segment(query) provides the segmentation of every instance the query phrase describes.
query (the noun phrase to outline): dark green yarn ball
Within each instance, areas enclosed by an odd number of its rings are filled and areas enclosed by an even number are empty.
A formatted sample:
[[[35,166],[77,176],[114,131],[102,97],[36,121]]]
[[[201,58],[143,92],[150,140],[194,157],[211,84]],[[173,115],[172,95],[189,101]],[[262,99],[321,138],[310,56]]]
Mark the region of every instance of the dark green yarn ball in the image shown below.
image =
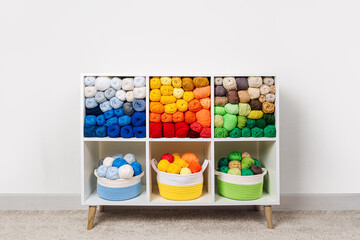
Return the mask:
[[[223,166],[228,166],[229,162],[230,161],[226,158],[223,158],[219,159],[218,163],[218,167],[221,168]]]
[[[241,137],[241,129],[237,128],[233,129],[229,134],[229,136],[232,138],[237,138]]]
[[[276,129],[274,125],[269,125],[265,127],[264,130],[264,136],[267,137],[276,137]]]
[[[251,129],[247,127],[246,127],[242,129],[242,137],[251,137]]]
[[[267,126],[267,123],[265,119],[261,118],[261,119],[256,120],[256,127],[263,129]]]
[[[241,169],[241,175],[244,176],[250,176],[255,174],[250,170],[251,169],[246,168],[245,169]]]
[[[275,115],[273,114],[269,114],[265,113],[263,116],[263,119],[266,120],[267,124],[271,125],[275,125]]]
[[[251,133],[252,137],[256,138],[263,137],[264,135],[264,130],[260,128],[256,127],[251,129]]]
[[[247,119],[246,126],[246,127],[250,128],[250,129],[255,127],[256,125],[256,121],[253,119]]]
[[[236,161],[241,161],[242,159],[242,153],[238,151],[233,151],[233,152],[229,154],[228,159],[231,161],[238,160]]]
[[[227,166],[224,166],[220,167],[219,171],[225,173],[227,173],[229,171],[229,167]]]
[[[261,165],[260,161],[256,160],[258,159],[253,158],[254,162],[255,165],[261,167]]]

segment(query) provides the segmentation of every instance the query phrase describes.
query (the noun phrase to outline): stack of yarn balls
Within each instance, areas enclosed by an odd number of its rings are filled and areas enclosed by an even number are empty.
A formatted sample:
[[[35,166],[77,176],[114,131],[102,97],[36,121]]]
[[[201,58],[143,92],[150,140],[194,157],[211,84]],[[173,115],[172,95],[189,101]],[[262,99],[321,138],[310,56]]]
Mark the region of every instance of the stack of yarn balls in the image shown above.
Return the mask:
[[[233,138],[246,137],[276,137],[275,120],[275,92],[274,77],[257,77],[215,77],[215,97],[214,102],[215,106],[214,113],[215,114],[214,119],[215,130],[214,134],[216,138],[224,138],[229,137]]]
[[[84,78],[85,86],[84,92],[85,98],[86,115],[84,122],[84,137],[104,137],[119,138],[117,137],[130,138],[132,137],[141,138],[146,138],[146,100],[146,77],[123,78],[98,76],[98,77],[88,76]]]
[[[209,83],[209,79],[205,77],[196,77],[192,78],[188,77],[152,77],[150,81],[150,138],[171,138],[175,137],[180,138],[211,138],[211,115],[210,111],[211,103],[210,97],[211,93],[211,87]]]
[[[228,157],[229,158],[223,158],[219,159],[218,164],[219,171],[225,173],[233,175],[238,175],[247,176],[261,174],[263,173],[261,166],[261,163],[256,159],[251,157],[251,155],[247,152],[242,153],[237,151],[233,151]]]
[[[99,177],[105,178],[113,180],[118,179],[129,179],[142,173],[142,168],[141,164],[136,161],[136,157],[133,154],[129,153],[124,156],[121,154],[117,154],[111,157],[107,157],[100,160],[96,172]]]
[[[157,166],[158,170],[164,172],[175,174],[185,175],[199,172],[202,168],[202,166],[200,165],[198,156],[196,154],[189,152],[187,152],[181,155],[177,153],[172,154],[168,153],[163,154],[160,161]]]

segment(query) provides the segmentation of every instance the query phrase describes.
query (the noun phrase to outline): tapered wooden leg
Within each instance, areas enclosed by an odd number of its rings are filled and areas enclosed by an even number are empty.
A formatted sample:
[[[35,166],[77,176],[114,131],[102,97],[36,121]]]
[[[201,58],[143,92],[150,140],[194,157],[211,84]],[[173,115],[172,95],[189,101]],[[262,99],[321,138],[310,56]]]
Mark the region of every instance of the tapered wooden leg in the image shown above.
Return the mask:
[[[104,212],[104,206],[102,205],[99,206],[99,211],[102,212]]]
[[[97,206],[89,206],[88,217],[88,223],[87,230],[91,230],[93,227],[94,220]]]
[[[256,211],[259,212],[261,211],[261,206],[259,205],[254,206],[256,207]]]
[[[272,207],[270,206],[264,206],[264,210],[267,222],[267,225],[269,229],[273,229],[272,214]]]

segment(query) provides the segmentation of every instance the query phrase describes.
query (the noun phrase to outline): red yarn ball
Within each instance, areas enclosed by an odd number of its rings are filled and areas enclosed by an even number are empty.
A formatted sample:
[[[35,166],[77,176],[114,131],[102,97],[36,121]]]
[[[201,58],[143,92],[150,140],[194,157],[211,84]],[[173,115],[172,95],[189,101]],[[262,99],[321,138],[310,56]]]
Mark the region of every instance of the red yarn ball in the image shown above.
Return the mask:
[[[161,160],[165,159],[169,161],[171,163],[173,163],[174,159],[175,158],[171,155],[173,154],[167,153],[166,153],[162,155]]]
[[[177,138],[186,138],[188,134],[189,130],[189,126],[184,122],[179,122],[181,123],[176,123],[175,126],[175,134]]]
[[[163,133],[164,137],[168,138],[172,138],[175,137],[175,130],[174,123],[163,123]]]
[[[162,136],[162,123],[158,122],[159,123],[151,122],[149,126],[150,133],[150,137],[153,138],[161,138]]]

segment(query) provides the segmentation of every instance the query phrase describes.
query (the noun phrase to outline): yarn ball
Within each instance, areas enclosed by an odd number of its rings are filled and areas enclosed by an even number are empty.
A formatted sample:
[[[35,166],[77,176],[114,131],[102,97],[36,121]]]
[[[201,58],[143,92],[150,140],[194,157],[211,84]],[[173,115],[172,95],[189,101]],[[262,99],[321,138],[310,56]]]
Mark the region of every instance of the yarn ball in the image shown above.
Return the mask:
[[[173,87],[176,88],[181,88],[182,84],[181,78],[179,77],[172,77],[171,82]]]
[[[223,78],[219,77],[215,77],[214,82],[216,86],[224,84],[223,83]]]
[[[256,127],[252,128],[251,131],[252,137],[258,138],[259,137],[264,137],[264,130],[260,128]]]
[[[265,113],[273,113],[275,110],[275,105],[272,103],[268,102],[264,102],[263,104],[262,102],[262,111]]]
[[[228,132],[234,129],[237,125],[237,116],[232,114],[231,114],[228,113],[223,116],[223,128],[227,130]]]
[[[251,169],[246,168],[245,169],[241,169],[241,175],[246,176],[250,176],[255,174],[250,170]]]
[[[158,122],[150,122],[149,127],[150,138],[161,138],[162,136],[162,123]]]
[[[170,86],[172,83],[172,79],[169,77],[161,77],[160,80],[162,85]]]
[[[238,91],[238,93],[239,99],[241,103],[248,103],[250,100],[250,96],[247,90],[240,90],[242,91]]]
[[[104,91],[110,87],[111,83],[111,79],[108,77],[97,77],[95,81],[95,88],[100,91]]]
[[[160,89],[161,95],[166,96],[171,96],[173,93],[173,87],[171,86],[164,86],[164,85],[160,87]]]
[[[124,103],[123,107],[123,111],[125,115],[131,116],[135,111],[132,105],[133,104],[129,102],[125,102],[127,103]]]
[[[215,97],[215,98],[214,102],[215,106],[226,106],[224,105],[228,103],[228,98],[226,97]]]
[[[163,134],[165,138],[171,138],[175,137],[175,127],[174,123],[163,123]]]
[[[256,160],[258,159],[253,158],[254,162],[254,165],[261,167],[261,165],[260,161]]]
[[[141,164],[137,162],[134,162],[130,164],[133,169],[134,173],[134,176],[136,176],[142,173],[142,166]]]
[[[132,162],[136,162],[136,158],[134,154],[129,153],[124,156],[124,160],[129,164],[134,163]]]
[[[210,127],[211,125],[211,114],[210,110],[206,109],[201,109],[200,111],[196,112],[196,121],[200,123],[202,127]],[[235,124],[236,126],[236,123]]]
[[[189,168],[185,168],[185,167],[180,170],[180,175],[185,175],[192,174],[192,172]]]
[[[168,167],[170,163],[168,160],[164,159],[160,160],[157,166],[158,170],[164,172],[166,172]]]
[[[274,103],[276,98],[275,95],[276,94],[268,93],[270,94],[266,94],[265,98],[267,102],[269,102]]]
[[[228,103],[223,107],[225,107],[225,111],[228,113],[237,115],[239,112],[239,105],[237,104]]]
[[[97,170],[96,171],[96,172],[99,177],[103,177],[104,178],[106,177],[106,173],[109,167],[104,165],[100,165],[102,166],[99,166]]]
[[[180,159],[181,157],[182,156],[178,153],[173,153],[172,156],[174,157],[174,161],[176,159]]]
[[[200,132],[197,132],[191,129],[190,129],[188,133],[188,137],[191,138],[200,138]]]
[[[242,164],[242,169],[247,168],[248,168],[252,167],[255,163],[253,159],[251,158],[244,158],[244,160],[243,158],[241,162]]]
[[[219,168],[220,173],[221,172],[226,173],[229,171],[229,167],[227,166],[223,166]]]
[[[189,166],[189,162],[188,164],[184,159],[176,159],[172,162],[175,164],[176,164],[182,168],[183,167],[188,167]]]
[[[253,119],[247,119],[246,126],[251,129],[252,127],[253,129],[256,125],[256,121]]]
[[[241,169],[241,162],[236,160],[232,161],[230,161],[228,165],[228,166],[231,170],[233,168],[237,168]]]
[[[119,177],[122,179],[129,179],[133,177],[134,176],[134,172],[133,167],[127,164],[122,166],[118,169],[119,175]]]
[[[265,127],[264,130],[264,136],[267,137],[276,137],[276,129],[274,125],[269,125]]]
[[[114,158],[110,157],[106,157],[103,162],[103,165],[110,167],[111,167],[114,161]]]
[[[240,129],[236,127],[236,128],[229,132],[229,137],[233,138],[237,138],[241,137],[241,129]]]
[[[111,157],[115,159],[119,158],[123,158],[125,157],[121,154],[116,154]]]
[[[240,90],[247,90],[249,86],[248,83],[247,79],[244,77],[240,77],[235,79],[237,87],[238,92]]]
[[[199,122],[195,122],[190,125],[190,129],[196,132],[200,133],[203,127],[202,126]]]
[[[227,174],[235,175],[239,175],[240,177],[241,173],[241,170],[238,168],[232,168],[228,170]]]
[[[237,88],[236,82],[234,77],[225,77],[223,80],[223,85],[224,87],[227,91],[236,90]]]
[[[136,99],[145,99],[146,95],[146,87],[135,87],[132,92],[133,92],[133,97]]]
[[[240,161],[242,160],[242,153],[238,151],[234,151],[230,153],[228,157],[229,160],[231,161],[235,160]]]
[[[275,86],[273,85],[270,86],[270,92],[269,90],[270,93],[275,94],[276,92]]]
[[[255,123],[256,127],[263,129],[267,126],[267,123],[265,119],[261,118],[262,119],[258,119],[254,122],[257,122]]]
[[[189,125],[184,122],[180,122],[175,124],[175,136],[178,138],[186,138],[188,134],[189,130]]]
[[[230,161],[226,158],[220,158],[218,162],[218,166],[219,168],[223,166],[228,166],[229,162]]]
[[[192,164],[190,163],[195,162],[199,163],[199,159],[197,155],[191,152],[188,152],[184,153],[181,157],[181,159],[185,160],[188,164]]]
[[[195,98],[193,92],[191,91],[185,91],[183,94],[183,99],[188,102],[189,102]]]
[[[251,110],[250,114],[247,116],[248,118],[253,119],[258,119],[262,118],[264,113],[262,112],[264,111],[258,110]],[[264,104],[263,105],[264,107]]]
[[[169,163],[171,163],[175,160],[174,159],[173,155],[169,153],[166,153],[161,156],[161,160],[165,159],[169,161]]]
[[[188,110],[188,102],[186,102],[186,101],[182,99],[178,99],[176,102],[176,106],[179,111],[184,112]]]
[[[267,124],[271,125],[275,125],[275,115],[273,114],[263,114],[263,119],[266,120]]]
[[[274,84],[274,79],[271,77],[264,77],[263,79],[263,83],[269,86]]]
[[[111,166],[119,168],[120,167],[126,164],[129,164],[122,158],[117,158],[113,161],[113,165]]]
[[[134,82],[133,80],[135,79],[131,78],[124,78],[122,82],[122,89],[126,91],[129,91],[134,89]]]
[[[260,94],[264,94],[265,95],[269,93],[270,91],[270,87],[267,85],[264,84],[260,86],[259,91],[260,89]]]
[[[194,161],[190,163],[188,167],[190,169],[192,173],[196,173],[200,171],[201,171],[202,167],[202,166],[197,162]]]
[[[193,91],[195,98],[199,99],[204,98],[206,98],[210,96],[211,94],[211,88],[210,86],[207,86],[203,87],[198,87],[193,90]]]
[[[251,99],[250,104],[251,110],[262,110],[262,103],[257,99]]]
[[[126,100],[126,92],[123,90],[118,90],[115,95],[119,100],[124,101]],[[102,96],[99,96],[99,98],[102,98]]]
[[[246,127],[242,129],[242,137],[251,137],[251,129],[247,127]]]
[[[259,88],[250,88],[247,90],[250,96],[250,99],[254,99],[259,98],[260,94],[260,92]]]
[[[152,77],[154,78],[151,78],[150,83],[150,88],[153,89],[159,89],[161,87],[161,83],[160,78],[156,77]]]
[[[91,76],[86,76],[84,79],[85,85],[88,86],[94,86],[95,84],[95,79],[96,81],[95,77]]]
[[[98,167],[102,165],[103,165],[104,158],[103,158],[101,159],[100,159],[98,163]]]
[[[169,173],[175,174],[179,174],[181,170],[181,167],[178,165],[174,163],[170,163],[167,168],[166,172]]]
[[[86,88],[85,86],[84,92],[84,96],[88,98],[94,97],[96,95],[97,91],[95,87],[93,86],[87,86]]]
[[[172,115],[174,117],[172,118],[174,123],[183,122],[184,120],[184,113],[179,111],[178,111]]]
[[[260,97],[258,98],[261,103],[265,102],[266,100],[266,96],[264,95],[260,95]]]
[[[211,100],[208,96],[207,98],[204,98],[200,99],[200,103],[204,109],[210,109],[211,105]]]
[[[209,127],[205,127],[201,130],[200,135],[200,137],[203,138],[211,138],[211,128]]]
[[[256,165],[253,166],[249,169],[255,174],[253,175],[262,174],[263,173],[262,169],[260,169],[262,168]]]
[[[150,102],[150,106],[149,108],[150,112],[156,113],[160,114],[163,113],[165,108],[164,109],[164,105],[159,102]]]
[[[177,107],[176,103],[172,103],[170,104],[166,104],[164,108],[165,112],[171,114],[175,113],[177,111]]]
[[[135,111],[140,112],[144,112],[146,109],[146,101],[143,99],[135,99],[132,103],[132,105]]]
[[[215,96],[219,96],[221,97],[226,96],[227,92],[227,90],[222,86],[216,86],[215,89]]]
[[[202,107],[200,101],[198,99],[194,99],[192,100],[188,103],[188,105],[189,111],[196,112],[202,109]]]
[[[233,90],[231,91],[229,91],[226,96],[227,96],[228,102],[234,104],[238,104],[240,101],[237,91]]]
[[[228,131],[224,128],[220,127],[216,127],[214,131],[214,137],[217,138],[224,138],[228,137]]]
[[[251,111],[251,108],[249,104],[247,103],[240,103],[238,104],[239,110],[238,114],[241,116],[245,116],[245,117],[249,115]]]
[[[196,88],[208,86],[209,85],[209,81],[207,77],[196,77],[193,79],[193,83]]]
[[[237,126],[239,129],[243,129],[246,125],[247,121],[247,118],[244,116],[238,116],[237,119],[238,123],[237,121]]]
[[[160,101],[162,104],[168,104],[175,103],[177,100],[175,96],[171,95],[172,96],[161,96]]]
[[[139,76],[135,77],[134,76],[133,82],[135,87],[144,87],[146,85],[146,81],[145,77]]]
[[[223,116],[221,115],[216,114],[215,116],[214,114],[214,126],[217,127],[222,127],[223,125]]]
[[[182,88],[174,88],[173,90],[173,94],[175,97],[179,99],[183,97],[184,91]]]
[[[152,90],[151,90],[149,95],[150,101],[155,101],[157,102],[161,100],[161,93],[159,89],[154,89]]]
[[[106,173],[106,178],[109,179],[113,179],[111,180],[118,179],[120,178],[118,168],[114,167],[109,167]]]
[[[115,96],[116,92],[117,91],[113,88],[108,88],[104,93],[105,96],[108,100]]]
[[[214,108],[214,112],[215,114],[224,115],[226,114],[226,111],[224,107],[216,106]]]
[[[187,77],[186,78],[182,78],[182,86],[185,91],[192,91],[194,89],[194,85],[192,79]]]
[[[242,158],[251,158],[251,155],[247,152],[243,152],[242,154]]]
[[[247,78],[249,87],[253,88],[257,88],[261,86],[262,82],[262,78],[258,76],[252,76]]]

